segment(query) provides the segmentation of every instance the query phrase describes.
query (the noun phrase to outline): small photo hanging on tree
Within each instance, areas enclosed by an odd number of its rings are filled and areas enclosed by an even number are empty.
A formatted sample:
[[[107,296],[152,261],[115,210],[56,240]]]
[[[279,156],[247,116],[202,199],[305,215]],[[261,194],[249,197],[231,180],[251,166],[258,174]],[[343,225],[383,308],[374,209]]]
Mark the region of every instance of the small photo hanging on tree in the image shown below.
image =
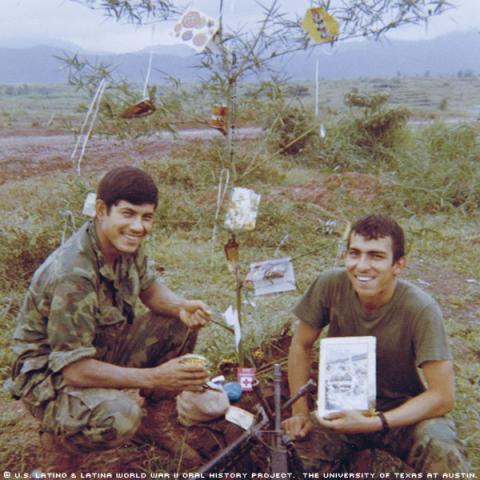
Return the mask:
[[[209,42],[213,38],[219,27],[219,21],[193,8],[189,8],[180,18],[174,26],[173,32],[173,36],[192,48],[199,53],[203,51]]]
[[[234,187],[231,192],[224,223],[224,227],[231,231],[235,231],[244,230],[249,231],[254,230],[261,196],[252,190],[246,188]]]
[[[295,276],[292,261],[289,256],[284,258],[274,259],[260,262],[256,262],[251,264],[245,280],[252,283],[254,287],[256,296],[284,292],[291,291],[296,289]]]
[[[306,13],[303,20],[303,28],[308,33],[312,40],[318,43],[333,42],[335,41],[339,33],[339,22],[323,8],[318,7],[316,8],[310,8]]]

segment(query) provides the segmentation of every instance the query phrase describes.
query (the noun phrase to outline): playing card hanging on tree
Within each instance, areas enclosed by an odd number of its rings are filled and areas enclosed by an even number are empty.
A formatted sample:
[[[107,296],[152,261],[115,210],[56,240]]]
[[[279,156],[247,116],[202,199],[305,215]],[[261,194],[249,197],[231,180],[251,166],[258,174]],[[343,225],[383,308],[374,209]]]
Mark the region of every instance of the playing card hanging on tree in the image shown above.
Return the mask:
[[[323,8],[317,7],[319,8],[311,8],[307,11],[303,20],[303,28],[308,33],[312,40],[318,43],[333,42],[335,41],[339,33],[339,22]]]

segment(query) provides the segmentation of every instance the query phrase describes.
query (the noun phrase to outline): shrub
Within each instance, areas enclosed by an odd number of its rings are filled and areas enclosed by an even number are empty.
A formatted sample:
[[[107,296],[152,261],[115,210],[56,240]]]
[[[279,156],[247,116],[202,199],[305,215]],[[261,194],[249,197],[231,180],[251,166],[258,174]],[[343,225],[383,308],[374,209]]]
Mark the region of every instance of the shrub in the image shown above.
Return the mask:
[[[445,124],[437,123],[423,129],[421,133],[429,153],[432,157],[438,160],[461,160],[462,158],[474,161],[480,160],[480,146],[477,140],[477,130],[473,125],[467,124],[461,124],[452,127]]]
[[[48,225],[39,226],[33,219],[29,219],[14,225],[4,225],[0,226],[0,234],[2,238],[2,245],[0,249],[0,284],[2,290],[7,290],[11,288],[25,287],[29,282],[34,272],[38,267],[46,258],[60,243],[60,234],[58,230],[54,230]]]
[[[272,109],[269,113],[264,121],[268,132],[269,144],[274,151],[285,155],[292,156],[304,153],[313,145],[313,141],[318,135],[318,131],[315,119],[313,113],[302,106],[293,106],[289,107],[281,106],[280,111]]]
[[[361,110],[353,111],[352,129],[350,131],[352,144],[375,151],[379,149],[394,148],[399,133],[402,132],[411,114],[409,110],[405,108],[396,108],[390,109],[386,108],[386,104],[389,97],[385,94],[369,95],[362,95],[352,92],[345,94],[345,102],[352,110],[356,108]]]
[[[296,155],[305,150],[309,142],[315,134],[315,121],[311,112],[299,107],[293,107],[281,113],[278,122],[278,126],[273,128],[276,129],[278,147],[284,155]]]
[[[398,153],[402,151],[411,140],[411,134],[407,127],[410,111],[403,108],[386,108],[388,96],[384,94],[372,95],[362,95],[355,92],[345,94],[345,103],[350,109],[350,115],[341,117],[336,123],[328,125],[327,134],[324,138],[316,135],[309,139],[312,146],[310,156],[319,164],[338,170],[381,173],[385,169],[396,168],[399,164]]]
[[[470,125],[461,125],[453,127],[442,124],[436,124],[418,131],[416,135],[416,144],[409,154],[404,156],[397,174],[396,184],[399,190],[394,190],[398,196],[397,201],[402,201],[405,206],[415,212],[431,212],[450,211],[454,208],[461,208],[468,213],[476,211],[480,205],[480,146],[477,141],[476,129]]]

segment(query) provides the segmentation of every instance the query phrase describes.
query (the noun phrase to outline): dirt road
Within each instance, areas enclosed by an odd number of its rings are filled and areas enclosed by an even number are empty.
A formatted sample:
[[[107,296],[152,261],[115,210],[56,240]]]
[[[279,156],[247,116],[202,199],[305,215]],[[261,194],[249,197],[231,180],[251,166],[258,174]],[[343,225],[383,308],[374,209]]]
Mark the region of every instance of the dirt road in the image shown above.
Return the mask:
[[[70,159],[78,139],[72,134],[67,134],[61,131],[34,129],[0,131],[0,184],[29,177],[48,174],[54,171],[75,171],[75,166],[82,143],[80,143],[75,160]],[[139,163],[168,155],[169,151],[180,142],[187,142],[193,139],[201,141],[217,137],[222,139],[222,134],[214,129],[184,129],[173,135],[168,132],[158,132],[157,134],[139,139],[131,139],[121,140],[115,137],[97,135],[91,138],[87,144],[81,166],[82,171],[91,171],[104,170],[110,166],[126,164]],[[243,128],[238,130],[238,135],[242,137],[254,136],[260,134],[261,128]]]

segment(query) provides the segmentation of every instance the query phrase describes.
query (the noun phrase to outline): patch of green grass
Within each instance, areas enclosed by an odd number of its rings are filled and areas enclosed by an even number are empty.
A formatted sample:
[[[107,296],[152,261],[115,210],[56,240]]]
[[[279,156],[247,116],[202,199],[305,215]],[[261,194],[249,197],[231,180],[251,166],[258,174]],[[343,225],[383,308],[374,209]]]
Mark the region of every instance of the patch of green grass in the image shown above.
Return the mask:
[[[25,128],[38,126],[46,128],[65,128],[72,122],[80,122],[81,118],[78,109],[79,103],[85,100],[83,95],[77,92],[74,87],[66,85],[42,85],[24,84],[22,85],[0,85],[0,111],[9,116],[10,123],[9,127]]]
[[[7,412],[5,413],[0,413],[0,428],[7,428],[14,425],[19,419],[20,415],[11,413],[12,412]]]
[[[21,301],[23,300],[20,295],[13,292],[6,294],[2,291],[0,294],[0,320],[2,327],[2,332],[0,335],[0,383],[10,375],[10,367],[15,358],[11,348],[13,333],[15,325],[15,316],[17,312]]]

